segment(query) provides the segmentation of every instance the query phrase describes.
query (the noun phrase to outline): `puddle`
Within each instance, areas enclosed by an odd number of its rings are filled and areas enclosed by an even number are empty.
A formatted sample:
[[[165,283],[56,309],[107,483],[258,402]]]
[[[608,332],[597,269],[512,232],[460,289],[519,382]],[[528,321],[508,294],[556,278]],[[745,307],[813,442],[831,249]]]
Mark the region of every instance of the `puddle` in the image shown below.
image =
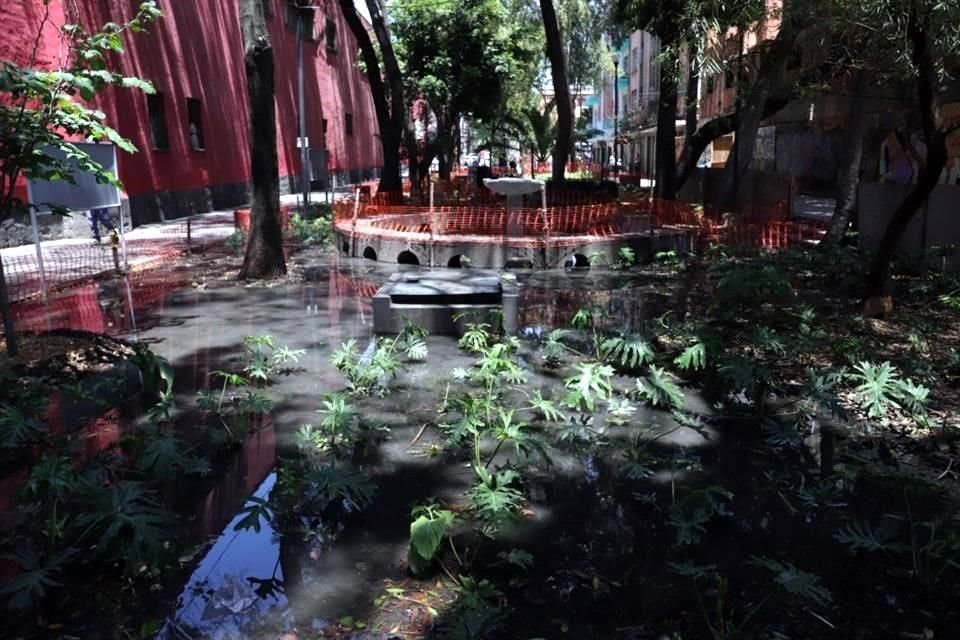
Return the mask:
[[[81,328],[147,342],[174,366],[177,407],[191,407],[197,390],[210,388],[212,371],[229,368],[246,335],[272,335],[276,344],[306,351],[295,374],[278,378],[268,391],[275,404],[271,423],[248,439],[241,451],[217,468],[214,476],[174,490],[185,524],[180,536],[194,545],[215,538],[194,561],[190,578],[164,609],[161,639],[264,640],[285,629],[318,627],[347,615],[362,615],[382,589],[385,578],[403,578],[411,506],[430,497],[455,502],[474,479],[471,468],[429,456],[430,446],[440,444],[436,433],[418,434],[449,377],[442,372],[472,363],[451,338],[429,337],[429,363],[411,366],[396,392],[384,400],[372,399],[364,411],[392,429],[388,438],[371,455],[367,470],[380,488],[371,507],[350,516],[324,545],[298,543],[261,521],[260,531],[235,529],[244,514],[239,510],[249,495],[265,499],[276,481],[275,460],[293,450],[293,434],[302,424],[319,421],[320,395],[343,388],[342,376],[328,364],[330,355],[344,341],[356,338],[361,349],[372,340],[371,296],[396,268],[353,261],[335,260],[310,266],[308,283],[274,288],[221,287],[203,291],[188,287],[187,274],[163,274],[91,284],[53,296],[46,306],[38,301],[16,307],[22,329]],[[609,324],[638,332],[662,305],[662,294],[654,284],[617,274],[557,271],[521,274],[521,332],[540,334],[567,323],[576,310],[589,303],[605,309]],[[616,506],[602,460],[591,455],[557,454],[556,466],[535,482],[531,535],[552,537],[537,553],[558,553],[557,543],[573,541],[575,523],[584,513],[563,513],[570,505],[590,501],[604,512],[596,521],[610,533],[627,520],[622,507]],[[107,418],[91,438],[91,447],[114,444],[117,436]],[[573,598],[582,580],[569,573],[555,587]],[[558,380],[533,374],[532,387],[556,387]],[[530,593],[531,603],[546,595]]]

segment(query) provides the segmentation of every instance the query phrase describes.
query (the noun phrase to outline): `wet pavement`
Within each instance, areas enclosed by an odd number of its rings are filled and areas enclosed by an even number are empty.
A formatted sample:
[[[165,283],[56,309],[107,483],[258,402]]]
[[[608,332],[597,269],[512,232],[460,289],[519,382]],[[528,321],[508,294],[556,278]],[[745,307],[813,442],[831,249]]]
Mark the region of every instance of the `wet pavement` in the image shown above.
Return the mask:
[[[235,367],[244,336],[272,335],[277,345],[306,350],[296,373],[278,378],[268,391],[275,404],[269,427],[254,433],[228,467],[190,491],[183,504],[186,534],[195,544],[212,538],[175,601],[169,603],[162,638],[266,639],[294,626],[319,628],[342,616],[362,614],[387,578],[403,577],[411,505],[430,497],[456,502],[474,479],[471,468],[435,459],[428,451],[441,443],[438,433],[416,438],[431,413],[453,366],[468,366],[473,360],[458,350],[454,337],[430,336],[428,362],[409,366],[391,396],[364,403],[364,414],[391,429],[366,469],[380,488],[373,505],[335,530],[329,539],[298,545],[265,525],[259,531],[234,529],[247,496],[267,497],[274,482],[276,456],[293,449],[293,433],[304,423],[318,422],[321,395],[343,388],[343,378],[329,363],[330,354],[343,342],[355,338],[363,351],[373,338],[371,295],[398,267],[349,259],[310,257],[306,283],[270,288],[231,285],[208,289],[191,288],[186,274],[155,273],[94,283],[52,297],[49,304],[18,305],[18,321],[23,329],[70,327],[102,332],[148,343],[153,351],[174,364],[178,408],[192,407],[197,390],[211,388],[211,372]],[[599,304],[623,330],[637,330],[662,312],[662,290],[627,276],[606,271],[554,271],[521,274],[521,331],[542,333],[563,324],[584,304]],[[588,484],[597,480],[592,460],[559,458],[553,472]],[[696,447],[704,438],[690,430],[680,430],[670,437],[688,439],[680,444]],[[677,426],[657,412],[643,413],[666,431]],[[534,376],[530,384],[556,388],[557,380]],[[541,504],[538,515],[549,520],[551,505]],[[285,570],[298,578],[284,580]]]

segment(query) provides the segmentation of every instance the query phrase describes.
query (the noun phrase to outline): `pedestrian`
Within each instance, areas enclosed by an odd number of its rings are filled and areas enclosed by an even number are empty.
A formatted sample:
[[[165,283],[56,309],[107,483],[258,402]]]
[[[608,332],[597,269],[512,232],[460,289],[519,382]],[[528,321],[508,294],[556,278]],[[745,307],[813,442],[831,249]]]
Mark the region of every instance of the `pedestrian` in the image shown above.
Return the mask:
[[[511,160],[509,163],[509,167],[508,176],[511,177],[518,177],[517,161]]]
[[[101,241],[99,225],[106,227],[111,233],[115,233],[116,229],[109,215],[108,209],[103,208],[89,210],[88,215],[94,242],[99,245]]]

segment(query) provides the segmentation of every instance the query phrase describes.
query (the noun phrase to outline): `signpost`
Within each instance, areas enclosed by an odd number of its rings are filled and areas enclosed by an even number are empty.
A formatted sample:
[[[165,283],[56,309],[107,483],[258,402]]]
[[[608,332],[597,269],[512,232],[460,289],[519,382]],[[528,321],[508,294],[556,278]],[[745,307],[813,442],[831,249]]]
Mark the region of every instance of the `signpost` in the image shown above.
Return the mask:
[[[59,159],[69,167],[73,183],[63,180],[28,180],[27,185],[31,222],[36,251],[43,298],[47,299],[47,287],[37,219],[37,213],[50,212],[55,207],[62,208],[72,211],[85,211],[93,209],[120,207],[120,190],[115,185],[99,183],[93,175],[80,169],[75,162],[56,149],[48,147],[43,150],[46,155]],[[73,143],[110,173],[117,174],[116,147],[111,144],[83,143]],[[127,268],[127,254],[123,216],[121,211],[119,225],[119,234],[124,261],[124,267]]]

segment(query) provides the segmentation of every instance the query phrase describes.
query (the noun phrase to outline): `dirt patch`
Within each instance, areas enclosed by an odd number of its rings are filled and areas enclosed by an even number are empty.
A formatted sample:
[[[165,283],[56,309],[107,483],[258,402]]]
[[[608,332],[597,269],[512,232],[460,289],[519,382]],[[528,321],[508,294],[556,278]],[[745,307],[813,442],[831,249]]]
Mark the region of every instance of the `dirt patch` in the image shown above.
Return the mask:
[[[101,334],[66,329],[39,333],[18,333],[18,356],[8,357],[6,339],[0,339],[0,364],[18,376],[41,377],[54,384],[72,381],[85,374],[109,369],[113,364],[134,355],[134,349],[126,342]]]

